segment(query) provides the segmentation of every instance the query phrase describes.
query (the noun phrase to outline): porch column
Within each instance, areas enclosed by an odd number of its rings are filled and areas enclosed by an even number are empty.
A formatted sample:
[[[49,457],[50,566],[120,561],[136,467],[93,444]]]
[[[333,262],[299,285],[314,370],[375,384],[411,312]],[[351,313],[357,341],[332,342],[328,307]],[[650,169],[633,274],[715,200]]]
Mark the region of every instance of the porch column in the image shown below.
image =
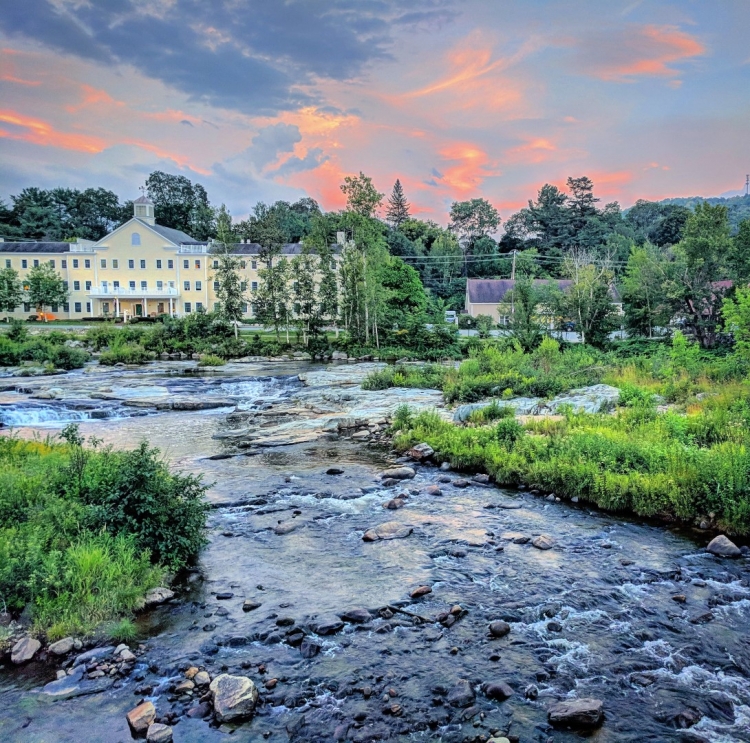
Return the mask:
[[[169,300],[169,314],[171,318],[173,315],[172,297],[170,295]]]
[[[115,307],[115,317],[118,318],[120,317],[120,312],[119,299],[116,295],[114,299]]]
[[[144,297],[144,316],[147,317],[148,317],[148,309],[147,298]]]

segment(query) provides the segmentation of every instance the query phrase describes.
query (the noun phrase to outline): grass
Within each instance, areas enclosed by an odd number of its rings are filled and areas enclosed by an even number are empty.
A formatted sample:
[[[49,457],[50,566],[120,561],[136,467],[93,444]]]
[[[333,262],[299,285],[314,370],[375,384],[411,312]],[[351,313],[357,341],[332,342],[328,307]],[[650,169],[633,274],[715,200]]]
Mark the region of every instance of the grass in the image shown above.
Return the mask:
[[[65,443],[20,440],[13,437],[0,437],[0,600],[15,614],[30,604],[35,628],[52,640],[70,634],[91,633],[98,625],[129,618],[147,590],[164,583],[167,573],[189,562],[205,541],[205,486],[195,477],[171,472],[155,450],[143,444],[134,451],[121,452],[99,447],[95,441],[86,446],[74,426],[64,429]],[[128,625],[121,625],[123,637]]]
[[[197,366],[204,367],[216,367],[225,365],[226,361],[222,358],[214,354],[204,354],[200,359]]]

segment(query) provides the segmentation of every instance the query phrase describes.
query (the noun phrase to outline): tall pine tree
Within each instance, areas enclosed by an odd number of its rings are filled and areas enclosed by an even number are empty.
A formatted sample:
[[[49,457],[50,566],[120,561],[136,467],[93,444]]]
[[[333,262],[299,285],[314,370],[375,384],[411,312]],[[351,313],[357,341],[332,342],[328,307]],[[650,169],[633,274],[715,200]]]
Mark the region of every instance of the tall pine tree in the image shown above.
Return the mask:
[[[399,179],[397,179],[393,187],[392,193],[388,200],[388,206],[386,214],[386,218],[394,228],[398,228],[401,224],[409,218],[409,206]]]

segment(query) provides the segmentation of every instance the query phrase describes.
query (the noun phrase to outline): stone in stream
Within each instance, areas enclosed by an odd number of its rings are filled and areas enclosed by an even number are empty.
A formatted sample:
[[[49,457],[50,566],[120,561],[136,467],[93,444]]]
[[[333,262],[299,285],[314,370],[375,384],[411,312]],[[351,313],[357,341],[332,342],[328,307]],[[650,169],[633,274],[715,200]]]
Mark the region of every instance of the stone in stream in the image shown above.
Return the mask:
[[[144,597],[144,608],[149,608],[166,602],[172,599],[175,595],[173,591],[165,587],[158,587],[149,590]]]
[[[475,694],[469,681],[463,679],[458,681],[454,687],[448,692],[447,699],[449,705],[459,708],[466,708],[473,704],[475,700]]]
[[[321,648],[320,644],[309,638],[305,637],[300,644],[300,652],[303,658],[310,659],[316,656],[320,652]]]
[[[502,620],[496,620],[491,623],[489,627],[490,635],[494,638],[501,638],[507,635],[511,630],[510,625],[506,622]]]
[[[485,485],[490,483],[490,479],[489,475],[485,474],[477,474],[471,479],[476,483],[480,484]]]
[[[245,612],[249,612],[261,607],[262,605],[261,603],[250,599],[247,599],[243,602],[242,609]]]
[[[75,642],[72,637],[66,637],[49,645],[48,652],[58,656],[66,655],[73,650]]]
[[[148,728],[146,735],[147,743],[170,743],[173,739],[173,731],[171,727],[167,725],[159,723],[153,723]]]
[[[339,467],[331,467],[326,470],[326,474],[329,475],[339,475],[344,473],[343,469]]]
[[[337,617],[324,617],[315,624],[315,633],[321,636],[326,636],[335,634],[342,630],[345,624]]]
[[[132,733],[134,737],[143,736],[154,721],[156,716],[156,711],[152,702],[147,701],[140,704],[126,714],[126,718]]]
[[[397,510],[405,506],[406,502],[403,498],[399,496],[399,497],[389,500],[383,503],[383,507],[390,510]]]
[[[216,599],[219,600],[229,600],[233,598],[235,593],[226,591],[227,592],[220,592],[216,594]]]
[[[286,521],[288,522],[283,522],[276,525],[273,530],[276,535],[284,535],[288,534],[297,529],[301,522],[291,521]]]
[[[482,690],[489,699],[499,701],[504,701],[514,694],[513,690],[506,682],[500,681],[483,683]]]
[[[410,467],[403,466],[399,467],[389,468],[381,473],[381,478],[384,480],[390,479],[397,480],[413,479],[416,473],[414,469]]]
[[[452,482],[453,487],[459,488],[463,489],[469,486],[469,481],[465,479],[457,479]]]
[[[361,624],[369,622],[372,618],[372,616],[368,610],[363,608],[356,608],[347,611],[339,615],[339,616],[343,621],[355,624]]]
[[[19,665],[30,661],[41,647],[41,642],[34,638],[27,636],[16,642],[11,651],[11,659],[12,663]]]
[[[252,716],[258,697],[258,691],[253,681],[246,677],[221,674],[212,681],[209,688],[212,694],[214,710],[217,721],[221,723],[244,719]]]
[[[551,549],[554,545],[554,541],[549,536],[545,535],[540,535],[531,540],[532,546],[538,549],[543,550],[547,550]]]
[[[408,537],[413,531],[413,527],[399,523],[400,522],[390,521],[373,528],[367,530],[362,537],[363,541],[370,542],[381,540],[387,540]]]
[[[200,671],[196,673],[192,680],[197,687],[203,687],[209,685],[211,680],[208,672],[204,671]]]
[[[555,726],[562,726],[575,729],[589,729],[598,727],[603,721],[603,702],[597,699],[583,698],[562,701],[552,706],[548,711],[548,721]]]
[[[426,460],[432,457],[434,454],[433,448],[426,443],[420,443],[408,451],[408,455],[413,459],[420,461]]]
[[[429,586],[423,585],[413,589],[410,593],[410,598],[415,599],[432,593],[432,588]]]
[[[442,493],[441,489],[436,485],[430,485],[424,489],[425,494],[436,496],[440,496]]]
[[[730,540],[724,535],[720,535],[711,540],[706,549],[710,553],[720,557],[729,557],[733,558],[740,557],[742,553],[740,549]]]

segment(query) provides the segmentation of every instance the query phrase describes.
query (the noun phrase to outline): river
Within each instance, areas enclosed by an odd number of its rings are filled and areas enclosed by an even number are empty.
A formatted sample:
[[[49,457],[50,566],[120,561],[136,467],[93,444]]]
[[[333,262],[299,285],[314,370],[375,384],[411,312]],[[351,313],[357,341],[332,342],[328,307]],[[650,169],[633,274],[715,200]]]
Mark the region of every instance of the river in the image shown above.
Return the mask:
[[[38,743],[131,741],[125,715],[144,694],[134,690],[146,684],[159,713],[175,712],[174,741],[260,741],[485,741],[492,733],[523,742],[581,740],[578,734],[550,728],[546,711],[556,701],[574,696],[603,700],[605,721],[589,738],[600,743],[647,741],[750,742],[750,560],[722,561],[704,552],[710,534],[681,531],[478,483],[460,489],[451,484],[463,475],[423,465],[401,486],[383,488],[377,475],[396,460],[386,447],[318,431],[306,437],[273,440],[278,412],[287,420],[314,397],[296,376],[312,369],[306,364],[231,365],[201,376],[187,363],[132,370],[86,371],[40,380],[8,379],[0,398],[0,418],[22,437],[55,435],[67,421],[76,420],[83,433],[118,447],[132,447],[146,437],[179,470],[202,474],[211,484],[210,541],[192,572],[180,578],[178,600],[140,616],[138,624],[148,649],[130,679],[101,693],[53,701],[37,690],[56,676],[54,666],[40,663],[0,669],[0,740]],[[168,688],[190,664],[249,676],[258,684],[262,700],[252,721],[222,729],[183,714],[191,703],[174,698]],[[391,520],[412,529],[407,538],[364,542],[365,530]],[[285,640],[292,620],[320,645],[321,651],[310,659]],[[334,368],[314,367],[317,385],[338,385],[339,399],[357,399],[358,387],[343,385]],[[226,432],[246,418],[257,421],[252,446],[227,445]],[[216,408],[201,411],[158,408],[154,400],[215,400]],[[490,700],[480,691],[483,683],[505,681],[514,692],[505,702]],[[369,610],[372,620],[338,629],[336,615],[356,608]],[[464,679],[476,697],[452,707],[451,692]],[[508,621],[510,634],[494,640],[487,629],[493,620]],[[544,533],[554,541],[552,550],[536,550],[527,539]],[[382,505],[403,491],[405,507],[388,511]],[[433,592],[410,600],[410,591],[424,584]],[[434,621],[457,604],[456,620]],[[261,604],[254,611],[242,611],[246,598]],[[427,494],[426,488],[437,483],[442,495]],[[334,465],[343,473],[325,474]]]

